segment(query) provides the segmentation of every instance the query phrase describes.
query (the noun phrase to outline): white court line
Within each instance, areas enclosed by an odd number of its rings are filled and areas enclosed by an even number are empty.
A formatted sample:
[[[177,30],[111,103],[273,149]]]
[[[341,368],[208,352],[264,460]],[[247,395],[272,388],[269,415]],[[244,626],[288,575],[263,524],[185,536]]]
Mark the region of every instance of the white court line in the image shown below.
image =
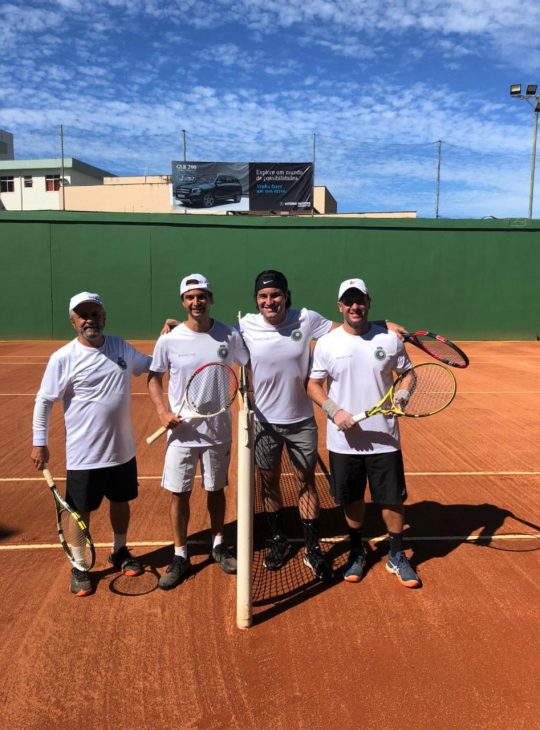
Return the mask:
[[[504,534],[484,535],[433,536],[404,537],[404,542],[466,542],[470,543],[483,542],[489,540],[533,540],[540,539],[540,533],[525,534],[521,533],[502,533]],[[47,549],[58,550],[63,548],[59,543],[46,543],[42,544],[16,544],[0,545],[0,552],[15,551],[49,550]],[[130,547],[161,547],[171,545],[171,539],[155,541],[129,541]],[[348,536],[344,535],[328,538],[321,538],[320,543],[335,544],[342,542],[348,542]],[[378,543],[388,540],[387,534],[363,539],[364,543]],[[188,540],[188,545],[207,545],[209,541],[195,540]],[[96,548],[110,549],[111,543],[95,543]],[[304,540],[300,538],[291,538],[289,542],[303,544]]]
[[[540,471],[465,471],[448,472],[444,471],[434,472],[412,472],[406,471],[405,476],[509,476],[540,476]],[[43,477],[6,477],[0,478],[0,482],[11,482],[15,481],[24,482],[39,482],[43,481]],[[154,476],[138,476],[138,481],[144,481],[161,480],[162,474]],[[54,476],[55,481],[66,481],[66,476]],[[282,476],[287,477],[293,477],[295,473],[282,472]],[[326,472],[315,472],[315,476],[327,476]],[[201,475],[197,474],[195,478],[200,479]]]

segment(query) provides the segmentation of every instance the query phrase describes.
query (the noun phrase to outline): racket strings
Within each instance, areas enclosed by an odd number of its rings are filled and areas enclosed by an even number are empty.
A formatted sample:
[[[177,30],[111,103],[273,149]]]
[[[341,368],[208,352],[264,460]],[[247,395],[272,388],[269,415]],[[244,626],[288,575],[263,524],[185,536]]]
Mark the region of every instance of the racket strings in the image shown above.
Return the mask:
[[[92,553],[86,533],[80,522],[69,512],[64,509],[60,514],[59,518],[60,528],[64,537],[66,549],[72,560],[76,562],[78,566],[81,570],[89,570],[93,565]]]
[[[227,366],[216,363],[204,367],[195,374],[188,386],[186,394],[186,400],[191,410],[201,415],[209,416],[225,411],[232,403],[237,393],[237,380],[233,371]]]
[[[456,390],[455,379],[451,372],[444,367],[436,364],[425,364],[414,368],[406,373],[399,379],[394,388],[396,404],[405,415],[423,416],[432,414],[447,406],[453,400]]]

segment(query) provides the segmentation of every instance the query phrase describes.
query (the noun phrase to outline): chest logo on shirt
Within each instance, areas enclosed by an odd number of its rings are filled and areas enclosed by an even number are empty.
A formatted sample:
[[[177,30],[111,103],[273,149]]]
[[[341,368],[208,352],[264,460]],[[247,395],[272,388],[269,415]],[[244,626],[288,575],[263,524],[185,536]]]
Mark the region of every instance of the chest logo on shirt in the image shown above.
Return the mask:
[[[303,335],[300,329],[296,329],[292,331],[291,336],[292,340],[297,342],[301,340]]]
[[[379,347],[375,350],[374,355],[375,359],[379,360],[380,361],[385,360],[387,356],[385,350],[381,347]]]
[[[122,357],[119,356],[117,360],[117,363],[119,367],[123,370],[125,370],[127,369],[127,365],[125,361]]]
[[[221,344],[218,350],[218,356],[221,360],[225,360],[227,358],[228,354],[228,348],[225,344]]]

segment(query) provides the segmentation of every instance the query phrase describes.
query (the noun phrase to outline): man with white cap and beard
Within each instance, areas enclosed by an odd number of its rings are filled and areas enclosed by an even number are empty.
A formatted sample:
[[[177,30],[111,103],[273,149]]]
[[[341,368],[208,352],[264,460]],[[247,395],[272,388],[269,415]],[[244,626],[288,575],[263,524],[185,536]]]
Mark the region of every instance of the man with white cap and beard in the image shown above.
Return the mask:
[[[131,378],[149,371],[151,358],[139,352],[122,338],[103,334],[107,315],[101,298],[97,293],[81,292],[72,297],[69,303],[69,318],[78,335],[75,339],[52,354],[47,365],[36,399],[33,417],[33,446],[30,457],[37,469],[44,469],[49,460],[48,435],[50,414],[55,401],[63,401],[66,438],[66,500],[81,516],[88,527],[91,513],[99,507],[104,496],[109,500],[110,521],[113,532],[113,545],[108,560],[109,565],[129,576],[139,575],[143,570],[141,563],[130,554],[126,544],[130,515],[130,501],[137,497],[138,487],[134,437],[131,422]],[[70,590],[75,596],[85,596],[93,592],[89,573],[72,568]]]

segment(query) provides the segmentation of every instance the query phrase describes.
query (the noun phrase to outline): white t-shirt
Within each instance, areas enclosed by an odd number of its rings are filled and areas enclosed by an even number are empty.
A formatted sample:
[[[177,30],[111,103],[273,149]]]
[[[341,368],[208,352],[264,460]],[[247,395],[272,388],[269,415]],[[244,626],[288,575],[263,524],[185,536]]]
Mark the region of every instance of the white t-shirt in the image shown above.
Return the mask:
[[[47,426],[38,425],[37,411],[43,409],[43,404],[38,402],[40,398],[50,402],[63,400],[66,435],[66,452],[67,468],[71,470],[95,469],[124,464],[135,456],[135,446],[131,422],[131,377],[148,371],[151,358],[139,352],[120,337],[107,335],[101,348],[85,346],[75,339],[51,355],[42,380],[36,403],[34,423],[34,446],[47,445]]]
[[[367,410],[376,405],[389,389],[393,381],[393,372],[401,372],[412,367],[403,344],[395,334],[377,325],[371,324],[368,332],[361,336],[348,334],[341,326],[319,340],[315,347],[310,377],[319,380],[328,379],[328,396],[345,410],[354,415]],[[396,418],[378,414],[359,423],[350,430],[340,432],[332,421],[328,420],[327,437],[327,448],[338,453],[361,454],[372,454],[393,451],[400,449],[399,430]]]
[[[176,412],[182,401],[186,385],[190,377],[196,369],[210,362],[221,362],[230,366],[235,362],[246,365],[249,355],[237,331],[215,320],[212,328],[204,333],[193,331],[183,323],[174,328],[173,332],[160,336],[156,343],[150,369],[160,373],[169,372],[169,385],[168,392],[169,408],[172,412]],[[230,411],[211,418],[186,419],[169,433],[169,446],[185,447],[214,445],[229,442],[231,438],[231,424]]]
[[[281,324],[275,326],[266,322],[261,314],[248,314],[241,319],[239,325],[240,331],[249,351],[253,376],[254,404],[254,412],[259,421],[277,424],[286,424],[299,422],[313,416],[313,408],[310,400],[306,394],[306,383],[309,370],[311,340],[321,337],[331,329],[332,322],[316,312],[304,309],[288,309],[285,318]]]

